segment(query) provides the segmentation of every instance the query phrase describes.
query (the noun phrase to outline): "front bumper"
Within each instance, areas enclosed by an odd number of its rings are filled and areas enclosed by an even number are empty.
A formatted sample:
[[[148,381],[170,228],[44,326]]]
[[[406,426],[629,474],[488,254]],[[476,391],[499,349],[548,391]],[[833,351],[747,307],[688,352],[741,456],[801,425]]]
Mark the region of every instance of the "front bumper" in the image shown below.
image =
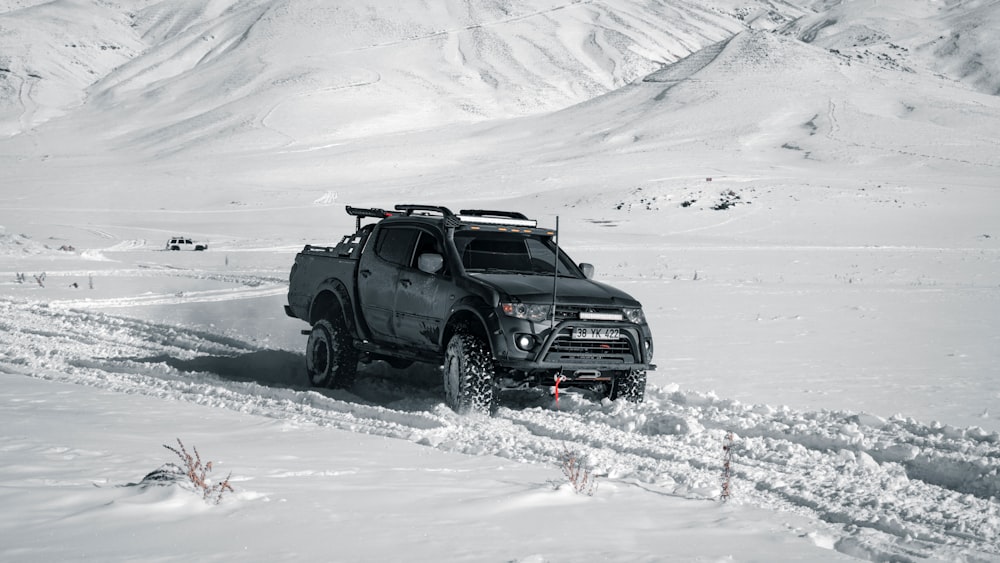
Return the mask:
[[[530,373],[543,371],[563,374],[570,379],[604,379],[603,374],[635,370],[652,370],[656,367],[651,363],[652,349],[652,339],[648,326],[621,322],[587,321],[576,319],[565,320],[552,327],[547,323],[537,323],[516,319],[503,319],[507,321],[494,335],[494,348],[498,362],[505,369]],[[615,340],[577,339],[572,336],[575,328],[615,328],[619,330],[619,338]],[[517,337],[526,334],[532,336],[536,344],[529,350],[521,350],[516,343]]]

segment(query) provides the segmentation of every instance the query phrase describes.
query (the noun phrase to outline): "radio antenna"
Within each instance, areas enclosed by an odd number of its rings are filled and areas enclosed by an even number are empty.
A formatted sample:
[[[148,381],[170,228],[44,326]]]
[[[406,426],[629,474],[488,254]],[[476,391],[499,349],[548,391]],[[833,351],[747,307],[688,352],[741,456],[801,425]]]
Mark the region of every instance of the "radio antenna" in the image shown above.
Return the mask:
[[[557,292],[558,281],[559,259],[559,217],[557,214],[554,239],[555,247],[553,275],[552,302],[551,312],[552,316],[551,326],[554,328],[556,324],[556,314]]]

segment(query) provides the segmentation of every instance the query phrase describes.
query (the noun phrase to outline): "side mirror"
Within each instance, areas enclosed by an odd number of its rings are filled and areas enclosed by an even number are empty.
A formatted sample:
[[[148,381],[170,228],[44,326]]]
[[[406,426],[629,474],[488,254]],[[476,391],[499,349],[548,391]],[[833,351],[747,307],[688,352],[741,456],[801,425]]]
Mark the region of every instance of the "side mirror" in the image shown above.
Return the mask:
[[[589,263],[580,263],[579,267],[587,279],[593,279],[595,271],[594,266]]]
[[[429,253],[423,254],[418,257],[418,266],[419,270],[430,274],[434,274],[438,272],[442,269],[444,262],[443,258],[440,254]]]

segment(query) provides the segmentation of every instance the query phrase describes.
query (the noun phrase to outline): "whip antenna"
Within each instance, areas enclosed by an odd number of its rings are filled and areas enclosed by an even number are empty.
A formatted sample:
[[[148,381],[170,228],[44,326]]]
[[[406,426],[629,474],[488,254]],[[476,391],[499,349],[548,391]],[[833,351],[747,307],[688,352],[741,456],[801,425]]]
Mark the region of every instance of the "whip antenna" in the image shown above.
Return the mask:
[[[551,311],[552,317],[551,326],[554,328],[556,324],[556,312],[557,292],[558,280],[559,258],[559,217],[557,214],[554,239],[555,247],[553,276],[552,305]]]

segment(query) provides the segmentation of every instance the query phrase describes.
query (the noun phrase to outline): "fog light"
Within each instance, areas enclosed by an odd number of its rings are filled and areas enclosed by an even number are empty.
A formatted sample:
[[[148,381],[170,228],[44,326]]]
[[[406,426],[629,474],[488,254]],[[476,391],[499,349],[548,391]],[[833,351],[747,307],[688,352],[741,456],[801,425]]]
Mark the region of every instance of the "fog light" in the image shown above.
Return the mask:
[[[533,348],[535,344],[535,340],[532,335],[524,334],[516,335],[515,340],[516,346],[520,349],[524,351],[529,351]]]

